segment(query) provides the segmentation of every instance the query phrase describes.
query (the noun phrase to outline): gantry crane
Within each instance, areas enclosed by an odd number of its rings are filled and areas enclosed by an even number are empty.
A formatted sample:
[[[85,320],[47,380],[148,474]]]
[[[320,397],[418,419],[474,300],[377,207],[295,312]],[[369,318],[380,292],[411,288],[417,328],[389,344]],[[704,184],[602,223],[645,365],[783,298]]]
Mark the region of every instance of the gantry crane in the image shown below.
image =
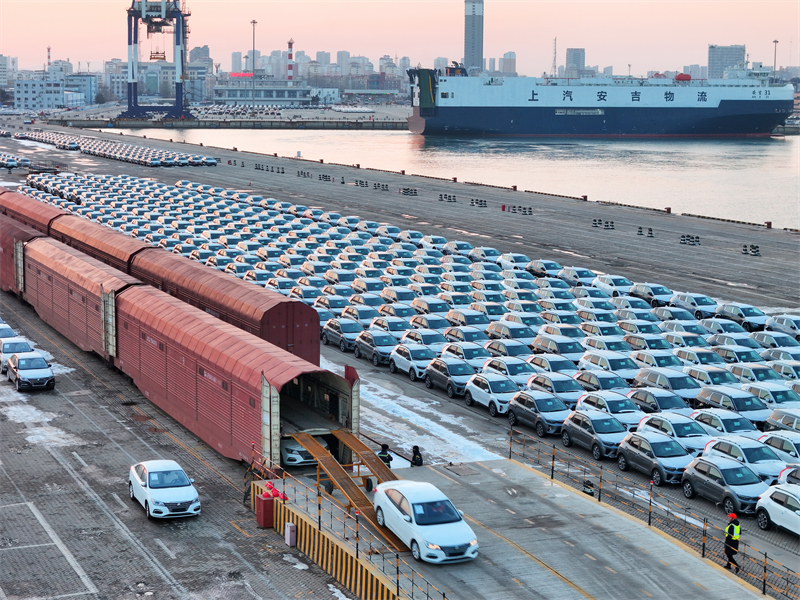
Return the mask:
[[[186,48],[188,33],[187,21],[190,14],[177,0],[133,0],[127,12],[128,34],[128,77],[127,84],[128,110],[121,114],[120,118],[148,118],[153,113],[167,113],[167,118],[180,119],[192,119],[191,114],[185,109],[183,84],[186,78],[185,68],[186,62]],[[138,100],[139,22],[146,24],[148,37],[153,34],[164,33],[171,29],[174,33],[175,97],[174,106],[139,106]]]

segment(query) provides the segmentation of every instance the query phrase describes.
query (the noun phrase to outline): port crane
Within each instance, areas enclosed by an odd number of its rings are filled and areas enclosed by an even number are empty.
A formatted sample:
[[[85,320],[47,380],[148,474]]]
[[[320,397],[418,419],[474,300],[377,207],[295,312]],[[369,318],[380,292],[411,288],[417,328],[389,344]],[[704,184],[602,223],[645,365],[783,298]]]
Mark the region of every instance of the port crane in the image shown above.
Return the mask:
[[[191,119],[193,115],[185,108],[184,91],[184,82],[187,78],[185,73],[188,30],[188,18],[191,14],[176,0],[133,0],[127,12],[128,58],[127,89],[128,109],[119,116],[123,119],[134,119],[149,118],[155,113],[166,113],[166,118],[177,119]],[[147,36],[170,32],[174,32],[175,101],[173,106],[142,106],[138,101],[139,22],[146,26]]]

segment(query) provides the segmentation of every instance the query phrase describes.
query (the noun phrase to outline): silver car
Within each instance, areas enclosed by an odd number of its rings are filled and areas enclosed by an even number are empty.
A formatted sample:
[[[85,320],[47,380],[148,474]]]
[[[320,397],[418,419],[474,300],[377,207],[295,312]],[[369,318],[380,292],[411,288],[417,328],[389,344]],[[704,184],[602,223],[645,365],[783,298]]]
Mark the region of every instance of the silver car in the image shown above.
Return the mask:
[[[629,433],[620,444],[618,455],[618,465],[621,471],[632,469],[640,471],[650,476],[651,480],[655,486],[660,486],[666,483],[680,483],[683,474],[689,463],[693,460],[691,455],[677,442],[671,437],[665,434],[652,431],[642,431],[634,433]]]
[[[594,459],[599,461],[606,457],[615,457],[620,443],[627,433],[625,427],[614,417],[607,413],[595,410],[576,410],[571,413],[562,426],[562,443],[566,448],[575,444],[590,450]]]
[[[682,478],[682,485],[684,496],[691,499],[698,495],[717,504],[721,504],[725,514],[755,514],[758,497],[770,488],[750,468],[731,458],[715,456],[711,457],[697,457],[687,467]]]

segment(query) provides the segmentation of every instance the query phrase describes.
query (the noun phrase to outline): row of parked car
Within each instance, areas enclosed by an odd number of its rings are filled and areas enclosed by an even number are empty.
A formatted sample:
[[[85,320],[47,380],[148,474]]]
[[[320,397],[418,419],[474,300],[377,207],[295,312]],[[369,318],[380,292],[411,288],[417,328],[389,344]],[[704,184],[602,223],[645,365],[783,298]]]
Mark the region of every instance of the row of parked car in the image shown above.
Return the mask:
[[[82,153],[150,167],[189,166],[216,166],[217,161],[212,157],[173,152],[165,150],[133,144],[121,143],[83,136],[77,136],[47,131],[45,132],[33,132],[19,133],[13,136],[17,139],[25,139],[53,145],[59,149],[79,151]]]
[[[215,268],[314,306],[320,315],[322,341],[445,391],[451,396],[463,396],[466,403],[485,405],[490,413],[524,421],[522,414],[540,404],[559,409],[532,425],[541,435],[568,433],[567,443],[581,444],[581,436],[570,435],[569,415],[595,411],[623,436],[637,431],[647,413],[674,415],[717,437],[770,428],[772,415],[795,412],[800,405],[797,389],[800,372],[800,318],[790,315],[766,316],[756,307],[735,303],[719,303],[703,294],[673,291],[654,283],[634,283],[624,278],[500,251],[411,230],[238,191],[182,180],[171,186],[130,176],[31,176],[27,193]],[[616,458],[621,438],[612,445],[589,444],[588,449],[600,458]],[[681,443],[692,437],[671,435],[695,459],[703,449]],[[665,470],[659,481],[671,481]]]
[[[0,153],[0,168],[5,168],[10,169],[30,166],[30,161],[29,159],[6,153]]]
[[[35,350],[31,343],[23,337],[18,336],[9,325],[0,320],[0,371],[14,387],[18,391],[51,390],[55,388],[55,376],[52,369],[45,356],[40,352]]]

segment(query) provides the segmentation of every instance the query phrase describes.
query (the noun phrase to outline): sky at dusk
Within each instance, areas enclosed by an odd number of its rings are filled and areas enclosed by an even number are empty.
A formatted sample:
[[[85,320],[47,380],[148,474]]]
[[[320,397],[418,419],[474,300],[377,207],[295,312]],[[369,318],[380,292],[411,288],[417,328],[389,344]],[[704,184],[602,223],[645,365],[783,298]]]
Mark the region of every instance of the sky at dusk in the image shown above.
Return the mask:
[[[637,0],[614,2],[595,0],[573,1],[485,0],[484,57],[499,57],[510,50],[516,52],[518,73],[535,76],[551,69],[554,36],[558,38],[558,64],[564,64],[566,47],[585,47],[587,65],[614,66],[614,74],[626,74],[630,62],[632,75],[643,75],[649,70],[679,70],[686,64],[707,64],[707,44],[745,44],[751,60],[773,65],[773,40],[779,40],[777,66],[800,65],[800,1]],[[228,71],[232,51],[246,52],[252,45],[252,19],[258,20],[256,48],[263,53],[284,48],[289,37],[295,39],[295,50],[303,50],[313,58],[317,50],[331,51],[333,63],[338,49],[369,57],[376,67],[380,56],[410,56],[413,65],[431,66],[437,56],[459,61],[463,53],[464,4],[462,0],[345,1],[281,0],[188,0],[190,33],[189,47],[209,45],[212,58]],[[126,60],[126,12],[131,2],[124,0],[79,1],[0,0],[0,54],[18,56],[20,69],[41,69],[50,44],[53,59],[69,59],[77,67],[101,70],[101,61],[115,57]],[[171,38],[144,39],[141,58],[147,60],[152,49],[171,46]]]

